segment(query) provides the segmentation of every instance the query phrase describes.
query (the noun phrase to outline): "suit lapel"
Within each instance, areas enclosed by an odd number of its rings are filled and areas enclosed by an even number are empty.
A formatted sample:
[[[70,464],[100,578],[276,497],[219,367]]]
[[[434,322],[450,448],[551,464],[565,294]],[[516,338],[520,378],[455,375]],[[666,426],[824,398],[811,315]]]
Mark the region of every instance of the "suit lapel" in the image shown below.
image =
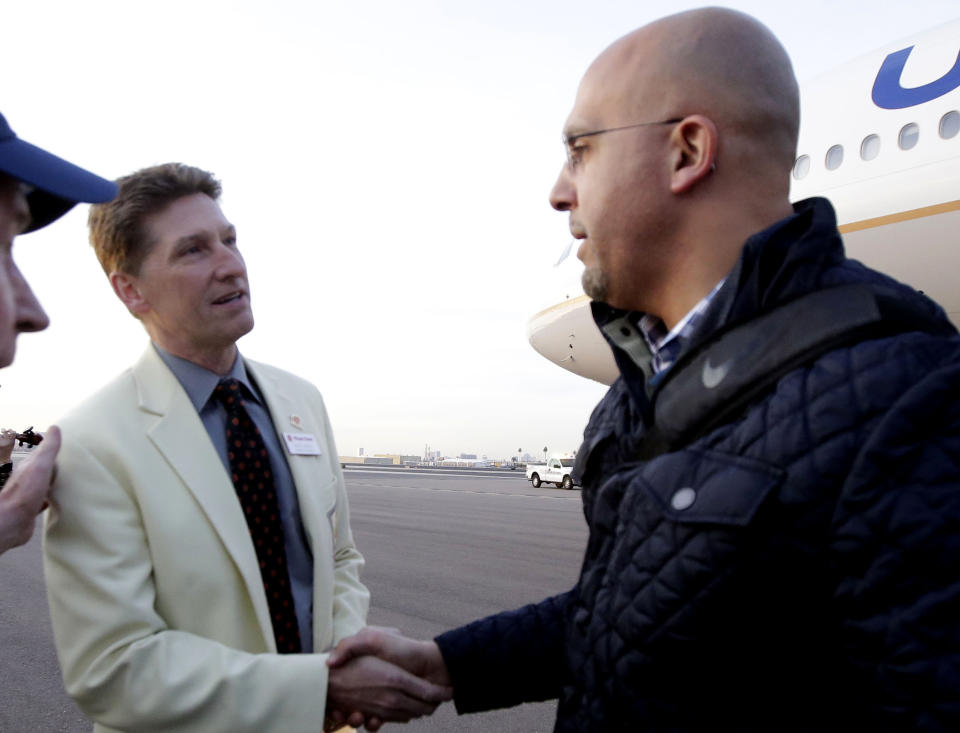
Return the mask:
[[[290,431],[292,427],[289,421],[291,417],[302,412],[304,406],[298,404],[288,388],[260,365],[250,360],[244,360],[248,373],[252,374],[262,393],[280,442],[284,444],[283,434]],[[310,461],[287,460],[297,494],[302,522],[313,554],[329,552],[329,548],[316,548],[314,544],[318,534],[316,530],[318,521],[328,521],[323,507],[319,506],[315,472]]]
[[[236,566],[246,585],[268,648],[274,648],[273,632],[258,563],[249,532],[232,483],[212,444],[205,428],[189,398],[175,377],[150,345],[133,370],[139,393],[139,406],[142,411],[156,416],[156,422],[146,430],[149,438],[196,500]]]

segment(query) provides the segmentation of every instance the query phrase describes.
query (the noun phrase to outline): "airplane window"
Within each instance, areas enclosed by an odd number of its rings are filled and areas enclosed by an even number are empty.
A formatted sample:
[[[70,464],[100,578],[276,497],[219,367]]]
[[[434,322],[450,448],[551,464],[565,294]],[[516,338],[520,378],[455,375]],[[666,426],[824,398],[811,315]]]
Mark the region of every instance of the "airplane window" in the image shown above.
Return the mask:
[[[796,161],[793,170],[794,179],[802,179],[809,173],[810,167],[810,157],[807,155],[801,155]]]
[[[843,161],[843,145],[833,145],[827,152],[825,160],[825,165],[828,170],[835,170],[840,167]]]
[[[868,161],[875,159],[879,153],[880,149],[880,140],[879,136],[875,134],[871,134],[864,138],[861,144],[860,151],[861,160]]]
[[[939,133],[942,139],[950,139],[956,136],[960,130],[960,112],[956,111],[950,111],[941,118],[939,126]]]
[[[919,135],[919,126],[915,123],[909,123],[901,129],[899,136],[899,147],[903,150],[910,150],[917,144]]]

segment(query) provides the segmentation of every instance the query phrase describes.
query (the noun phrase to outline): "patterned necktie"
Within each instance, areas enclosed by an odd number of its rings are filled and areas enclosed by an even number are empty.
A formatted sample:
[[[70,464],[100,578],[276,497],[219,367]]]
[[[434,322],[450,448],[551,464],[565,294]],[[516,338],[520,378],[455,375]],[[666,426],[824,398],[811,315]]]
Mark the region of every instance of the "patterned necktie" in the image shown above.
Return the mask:
[[[228,457],[232,480],[253,541],[268,602],[278,653],[299,653],[301,649],[299,630],[291,591],[285,550],[283,526],[279,518],[278,502],[266,447],[259,430],[253,422],[246,409],[240,382],[234,379],[222,379],[213,392],[213,397],[223,406],[227,414],[226,429]]]

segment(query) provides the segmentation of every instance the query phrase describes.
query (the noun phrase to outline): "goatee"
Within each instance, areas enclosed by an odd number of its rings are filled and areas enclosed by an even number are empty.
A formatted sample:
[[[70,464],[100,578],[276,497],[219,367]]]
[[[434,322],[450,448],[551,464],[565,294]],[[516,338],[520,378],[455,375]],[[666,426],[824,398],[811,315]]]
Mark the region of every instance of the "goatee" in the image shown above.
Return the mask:
[[[601,302],[606,302],[608,296],[609,286],[609,278],[606,273],[596,266],[589,266],[585,268],[582,277],[582,286],[584,291],[591,299]]]

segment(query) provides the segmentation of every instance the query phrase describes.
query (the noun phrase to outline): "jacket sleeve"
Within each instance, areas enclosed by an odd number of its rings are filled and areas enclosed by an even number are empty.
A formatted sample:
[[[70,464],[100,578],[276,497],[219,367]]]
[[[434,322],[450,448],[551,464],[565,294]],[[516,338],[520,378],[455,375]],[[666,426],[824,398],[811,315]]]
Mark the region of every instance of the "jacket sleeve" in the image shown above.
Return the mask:
[[[494,615],[447,632],[436,638],[453,684],[455,707],[460,714],[513,706],[525,702],[539,701],[558,697],[567,675],[564,641],[566,613],[576,592],[575,588],[570,591],[518,609]]]
[[[167,628],[154,585],[151,549],[144,530],[140,506],[112,472],[82,446],[64,441],[45,531],[44,563],[55,641],[67,691],[90,718],[112,729],[144,731],[201,731],[222,730],[258,732],[318,731],[323,725],[327,681],[326,655],[284,655],[244,652],[196,634]],[[197,613],[203,614],[203,586],[183,590],[197,602]]]
[[[861,452],[845,485],[834,523],[834,552],[838,573],[836,597],[842,642],[851,668],[848,694],[858,696],[865,714],[858,726],[887,730],[960,731],[960,572],[960,367],[934,373],[911,388],[883,418]]]

